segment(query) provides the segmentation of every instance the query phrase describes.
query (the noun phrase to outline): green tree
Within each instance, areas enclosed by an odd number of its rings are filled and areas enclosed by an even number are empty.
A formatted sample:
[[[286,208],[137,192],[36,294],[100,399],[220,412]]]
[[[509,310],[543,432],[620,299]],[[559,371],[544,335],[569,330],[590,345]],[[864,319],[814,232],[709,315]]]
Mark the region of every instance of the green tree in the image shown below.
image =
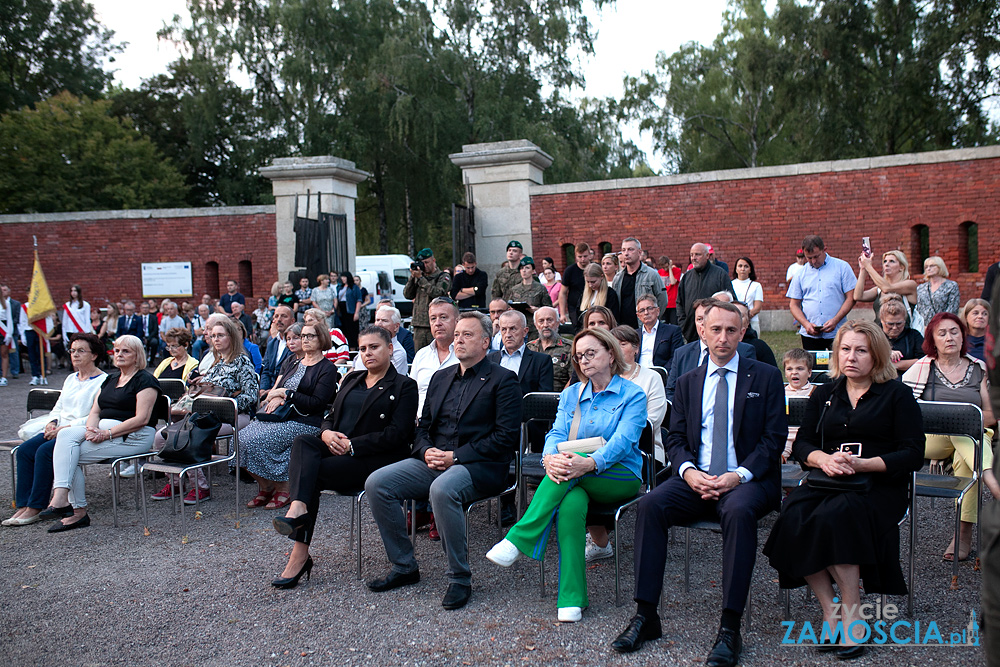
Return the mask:
[[[184,204],[186,191],[181,174],[156,148],[150,140],[140,135],[129,123],[110,114],[110,102],[81,99],[64,92],[28,108],[7,113],[0,117],[0,210],[4,213],[55,212],[60,211],[172,207]]]
[[[114,54],[121,52],[122,47],[112,42],[114,34],[96,21],[93,5],[83,0],[4,0],[0,5],[0,113],[28,105],[66,90],[78,96],[99,98],[114,76],[103,69],[103,60],[114,61]]]

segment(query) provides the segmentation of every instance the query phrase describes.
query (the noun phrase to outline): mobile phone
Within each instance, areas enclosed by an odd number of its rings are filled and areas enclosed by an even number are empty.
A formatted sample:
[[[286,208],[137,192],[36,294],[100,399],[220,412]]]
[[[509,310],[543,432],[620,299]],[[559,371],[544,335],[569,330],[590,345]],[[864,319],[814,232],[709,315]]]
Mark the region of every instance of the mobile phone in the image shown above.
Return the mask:
[[[872,257],[872,251],[870,241],[870,237],[863,237],[862,242],[863,251],[866,257]]]
[[[854,456],[860,457],[862,449],[862,443],[843,443],[840,447],[840,451],[848,453]]]

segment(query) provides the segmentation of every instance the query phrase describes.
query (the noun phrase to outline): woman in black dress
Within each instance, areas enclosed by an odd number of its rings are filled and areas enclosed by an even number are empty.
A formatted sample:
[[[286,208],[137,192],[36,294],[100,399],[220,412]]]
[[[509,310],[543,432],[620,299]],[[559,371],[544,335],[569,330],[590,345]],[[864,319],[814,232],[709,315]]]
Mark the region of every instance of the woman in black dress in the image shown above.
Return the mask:
[[[362,330],[359,336],[359,355],[366,369],[346,376],[318,435],[300,435],[293,441],[289,473],[292,501],[285,516],[273,519],[275,530],[296,541],[285,569],[271,584],[278,588],[294,588],[303,574],[309,574],[313,565],[308,546],[313,535],[321,490],[331,489],[344,493],[354,493],[363,489],[367,477],[379,468],[406,458],[410,453],[415,426],[418,398],[417,384],[414,380],[398,373],[392,365],[392,336],[383,327],[371,326]]]
[[[808,583],[822,604],[824,620],[832,631],[840,621],[845,629],[859,619],[859,581],[863,579],[866,593],[905,594],[907,590],[899,563],[898,523],[905,514],[908,502],[908,481],[923,462],[924,437],[920,409],[909,388],[897,381],[887,337],[871,323],[853,320],[842,326],[835,338],[829,372],[835,381],[817,388],[811,396],[792,453],[807,468],[818,468],[833,478],[865,473],[872,476],[872,486],[867,492],[821,490],[805,484],[791,491],[763,550],[780,576],[781,588],[792,588]],[[841,660],[861,656],[865,646],[856,644],[853,637],[842,636],[843,646],[822,647],[837,652]],[[839,450],[842,443],[861,443],[860,457]],[[835,613],[833,583],[837,583],[842,613]]]

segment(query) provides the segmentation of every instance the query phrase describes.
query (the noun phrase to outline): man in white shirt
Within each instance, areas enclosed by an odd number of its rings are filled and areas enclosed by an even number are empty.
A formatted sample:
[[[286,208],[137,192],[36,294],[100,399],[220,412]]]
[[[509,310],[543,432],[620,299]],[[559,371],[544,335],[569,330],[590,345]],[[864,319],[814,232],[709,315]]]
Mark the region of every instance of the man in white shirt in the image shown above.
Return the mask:
[[[790,285],[794,277],[797,276],[806,265],[806,258],[804,250],[801,248],[796,251],[796,261],[789,265],[786,271],[786,285]]]
[[[641,325],[636,329],[640,335],[640,345],[638,361],[641,367],[648,368],[655,365],[661,367],[670,372],[674,352],[685,344],[679,327],[658,319],[659,307],[657,300],[653,295],[645,294],[640,297],[636,306],[637,319]]]
[[[489,305],[489,313],[493,326],[493,336],[491,343],[490,351],[500,351],[503,347],[502,337],[500,333],[499,317],[511,308],[503,298],[494,298]]]
[[[376,311],[373,325],[386,329],[392,337],[392,363],[398,373],[404,376],[408,374],[406,353],[397,337],[401,322],[401,314],[397,308],[390,306],[380,306]],[[354,363],[354,370],[364,370],[364,366],[360,355],[356,355]]]
[[[441,369],[457,364],[458,360],[454,353],[453,339],[458,317],[458,308],[450,298],[437,297],[429,303],[428,313],[432,342],[417,351],[410,369],[410,376],[417,382],[419,396],[418,415],[422,414],[428,385],[434,373]]]

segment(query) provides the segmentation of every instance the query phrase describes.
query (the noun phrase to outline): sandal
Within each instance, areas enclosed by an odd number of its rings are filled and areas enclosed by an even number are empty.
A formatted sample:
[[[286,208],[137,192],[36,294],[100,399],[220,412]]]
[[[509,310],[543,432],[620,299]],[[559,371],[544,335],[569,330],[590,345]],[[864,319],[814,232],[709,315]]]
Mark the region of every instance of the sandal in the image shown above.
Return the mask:
[[[272,497],[272,492],[266,491],[260,491],[257,496],[246,504],[246,507],[253,508],[266,507]]]
[[[265,507],[265,509],[279,509],[284,507],[290,503],[290,494],[287,492],[276,492],[273,496],[270,502]]]

